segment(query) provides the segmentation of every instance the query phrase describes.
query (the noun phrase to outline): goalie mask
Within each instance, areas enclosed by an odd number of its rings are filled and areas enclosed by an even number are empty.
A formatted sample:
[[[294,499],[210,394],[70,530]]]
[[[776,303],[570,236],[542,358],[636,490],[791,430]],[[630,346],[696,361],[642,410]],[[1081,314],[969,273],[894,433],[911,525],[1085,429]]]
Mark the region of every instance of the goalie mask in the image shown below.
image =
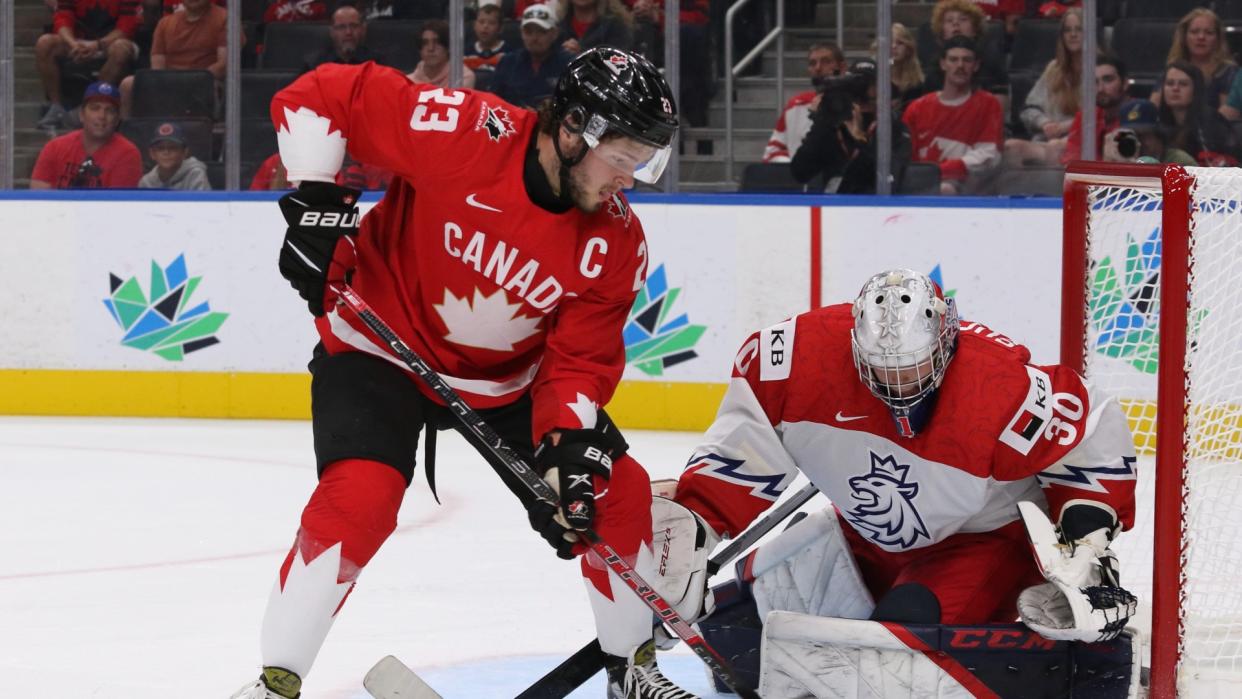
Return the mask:
[[[927,276],[909,269],[895,269],[877,274],[867,281],[853,305],[854,328],[851,333],[853,358],[860,379],[872,393],[890,408],[902,436],[912,437],[926,425],[935,397],[956,347],[959,321],[954,301],[945,299],[939,287]]]

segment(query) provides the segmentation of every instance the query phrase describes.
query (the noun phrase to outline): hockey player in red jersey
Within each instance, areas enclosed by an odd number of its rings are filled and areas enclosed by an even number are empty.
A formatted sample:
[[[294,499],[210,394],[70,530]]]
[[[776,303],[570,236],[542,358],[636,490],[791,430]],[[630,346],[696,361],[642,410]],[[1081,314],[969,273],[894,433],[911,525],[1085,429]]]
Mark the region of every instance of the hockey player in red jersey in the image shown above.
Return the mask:
[[[921,624],[974,624],[1015,621],[1023,593],[1022,617],[1037,630],[1060,639],[1099,640],[1116,636],[1133,610],[1133,598],[1119,589],[1117,605],[1085,605],[1080,587],[1120,588],[1110,540],[1133,523],[1136,468],[1132,439],[1120,406],[1064,366],[1032,366],[1028,349],[978,323],[959,321],[954,303],[926,275],[898,268],[871,277],[855,301],[810,311],[749,336],[736,356],[732,379],[715,421],[679,479],[675,500],[693,513],[702,541],[735,534],[771,505],[801,471],[834,503],[816,527],[834,542],[832,557],[843,551],[849,575],[835,574],[826,592],[830,556],[784,570],[776,591],[754,588],[761,618],[766,612],[761,595],[770,593],[767,607],[823,616],[848,616],[829,610],[851,594],[862,600],[853,618]],[[1019,513],[1020,501],[1032,501],[1056,523],[1066,557],[1049,578],[1063,587],[1044,586]],[[779,565],[749,558],[744,578]],[[853,591],[838,577],[858,580]],[[785,551],[814,549],[801,543]]]
[[[411,83],[400,72],[373,64],[322,66],[275,95],[271,110],[289,180],[302,184],[279,202],[289,227],[280,256],[280,271],[308,302],[322,341],[311,361],[313,430],[319,478],[269,601],[262,628],[262,675],[236,696],[271,699],[296,697],[328,630],[360,573],[395,527],[398,508],[413,476],[418,435],[423,426],[430,481],[435,430],[456,426],[454,417],[357,318],[338,304],[330,283],[345,280],[560,493],[561,511],[538,503],[501,464],[492,466],[528,507],[531,523],[565,559],[582,552],[569,530],[592,527],[645,576],[652,573],[649,479],[601,408],[610,399],[624,368],[622,327],[644,278],[648,259],[642,228],[620,190],[659,179],[679,123],[669,86],[646,58],[603,47],[576,57],[539,113],[518,109],[486,93]],[[690,697],[661,676],[650,650],[650,610],[597,560],[584,555],[581,567],[608,663],[611,692],[621,698]],[[383,200],[358,223],[357,192],[332,184],[346,150],[355,159],[395,173]]]

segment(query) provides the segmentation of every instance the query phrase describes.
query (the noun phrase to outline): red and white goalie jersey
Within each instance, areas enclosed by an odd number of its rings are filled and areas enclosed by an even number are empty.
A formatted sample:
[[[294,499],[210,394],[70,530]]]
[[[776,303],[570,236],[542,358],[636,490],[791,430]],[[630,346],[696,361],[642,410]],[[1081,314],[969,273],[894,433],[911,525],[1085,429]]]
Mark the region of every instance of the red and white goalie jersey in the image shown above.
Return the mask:
[[[1054,522],[1069,501],[1092,501],[1113,512],[1126,530],[1133,524],[1136,466],[1131,435],[1120,407],[1064,366],[1031,366],[1029,350],[978,324],[963,321],[955,356],[949,366],[929,423],[913,438],[901,438],[888,408],[861,383],[852,359],[850,303],[809,312],[751,335],[737,355],[732,379],[716,419],[680,479],[675,499],[704,516],[718,531],[736,534],[778,498],[800,470],[833,502],[839,516],[873,548],[867,557],[892,556],[940,544],[959,534],[993,532],[1019,520],[1016,503],[1025,499],[1046,505]]]
[[[646,246],[642,229],[622,195],[616,195],[592,215],[573,208],[559,214],[534,205],[523,181],[527,153],[533,147],[538,117],[486,93],[412,83],[396,70],[369,63],[355,66],[329,64],[308,73],[276,95],[270,108],[290,181],[331,181],[347,148],[354,160],[391,171],[395,175],[382,201],[361,220],[352,285],[393,329],[476,409],[506,404],[530,390],[534,405],[532,433],[537,442],[548,429],[594,427],[597,406],[608,402],[625,367],[622,328],[646,271]],[[331,310],[316,324],[329,351],[363,351],[403,364],[350,313]]]

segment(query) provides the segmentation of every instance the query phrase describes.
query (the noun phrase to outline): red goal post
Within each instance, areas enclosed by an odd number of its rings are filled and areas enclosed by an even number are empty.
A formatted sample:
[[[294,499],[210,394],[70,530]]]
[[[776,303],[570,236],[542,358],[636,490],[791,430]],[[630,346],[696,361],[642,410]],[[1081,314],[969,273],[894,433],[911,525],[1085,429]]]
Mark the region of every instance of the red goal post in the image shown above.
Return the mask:
[[[1242,279],[1236,274],[1242,261],[1242,170],[1075,161],[1067,170],[1064,189],[1061,361],[1119,398],[1129,417],[1139,454],[1156,457],[1154,470],[1140,465],[1139,506],[1135,529],[1118,537],[1123,584],[1150,603],[1151,697],[1242,695]]]

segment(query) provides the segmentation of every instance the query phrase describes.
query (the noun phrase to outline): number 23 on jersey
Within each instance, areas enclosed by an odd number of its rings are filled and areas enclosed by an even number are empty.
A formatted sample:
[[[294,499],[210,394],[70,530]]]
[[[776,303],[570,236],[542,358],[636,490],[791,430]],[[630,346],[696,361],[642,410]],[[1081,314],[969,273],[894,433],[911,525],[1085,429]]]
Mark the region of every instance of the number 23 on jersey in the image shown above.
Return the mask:
[[[457,128],[460,110],[455,108],[463,104],[467,94],[459,91],[446,91],[440,87],[422,92],[417,96],[418,104],[413,110],[409,126],[416,131],[429,131],[452,132]]]

